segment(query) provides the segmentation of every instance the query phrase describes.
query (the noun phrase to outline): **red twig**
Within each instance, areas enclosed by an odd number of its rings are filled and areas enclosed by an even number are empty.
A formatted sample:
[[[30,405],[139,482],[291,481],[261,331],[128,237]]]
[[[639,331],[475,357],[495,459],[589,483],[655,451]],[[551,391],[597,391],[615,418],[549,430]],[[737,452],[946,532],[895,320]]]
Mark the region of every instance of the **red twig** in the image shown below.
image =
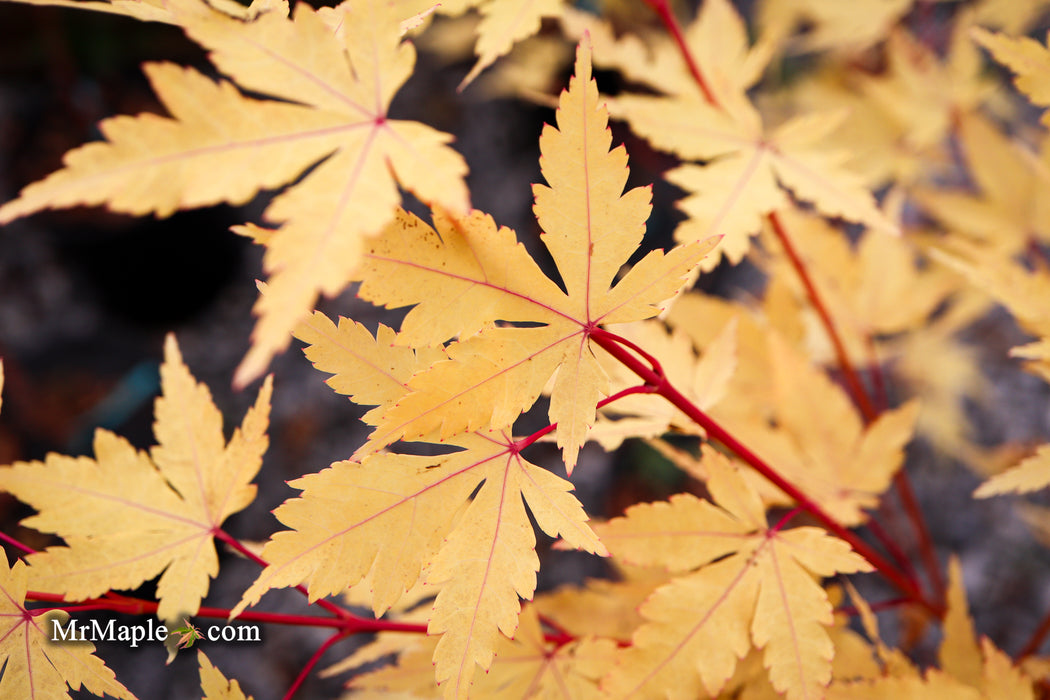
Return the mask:
[[[1017,661],[1035,654],[1041,646],[1050,632],[1050,612],[1040,622],[1030,638],[1018,654]]]
[[[600,408],[616,401],[630,395],[645,393],[656,393],[656,388],[647,384],[642,384],[624,389],[599,401],[596,405],[596,409]],[[525,437],[515,441],[514,446],[516,450],[522,450],[557,429],[558,423],[556,422],[550,424],[539,430]]]
[[[869,520],[864,524],[868,529],[894,559],[904,572],[910,579],[917,580],[917,573],[908,558],[893,539],[883,528],[873,516],[869,516]]]
[[[269,564],[265,560],[252,552],[238,540],[220,528],[216,528],[213,532],[214,536],[230,546],[247,558],[265,568]],[[318,606],[339,617],[346,617],[350,613],[343,608],[323,599],[315,601]],[[308,588],[301,584],[294,587],[309,598]]]
[[[913,526],[918,539],[920,555],[937,599],[944,602],[947,589],[936,554],[935,547],[920,506],[910,480],[904,470],[899,470],[894,476],[894,485],[903,508]]]
[[[833,344],[847,387],[867,423],[877,418],[877,413],[857,373],[853,367],[837,330],[805,267],[790,241],[776,212],[772,212],[767,217],[806,289],[813,307],[818,314]],[[903,471],[898,471],[894,482],[917,535],[924,564],[939,598],[943,600],[944,586],[932,541],[907,476]],[[695,81],[707,102],[716,108],[720,106],[685,40],[680,26],[670,9],[667,0],[645,0],[659,17],[674,40]]]
[[[648,5],[656,12],[676,43],[682,56],[686,63],[690,73],[698,86],[705,100],[714,107],[720,106],[710,86],[706,80],[686,41],[680,25],[675,17],[667,0],[644,0]]]
[[[347,636],[347,632],[341,632],[333,635],[322,644],[315,652],[303,667],[293,683],[289,689],[283,697],[283,700],[290,700],[302,685],[312,669],[319,661],[322,655],[334,644]]]
[[[36,554],[37,551],[20,542],[14,538],[0,531],[0,540],[9,545],[17,549],[21,550],[23,554]]]
[[[881,554],[858,536],[846,528],[829,515],[815,502],[777,472],[683,395],[663,377],[659,376],[605,334],[591,335],[594,341],[647,383],[657,387],[657,392],[684,413],[705,430],[710,438],[720,442],[790,497],[803,509],[821,522],[834,534],[847,542],[891,583],[909,598],[940,617],[943,612],[942,606],[926,599],[916,583],[898,569]]]
[[[771,212],[767,217],[771,224],[774,232],[805,289],[811,305],[818,315],[833,346],[839,366],[842,371],[846,387],[862,415],[866,424],[874,421],[878,415],[849,357],[842,339],[805,266],[792,243],[777,212]]]
[[[591,331],[591,335],[601,335],[611,340],[632,350],[644,358],[650,365],[654,373],[660,376],[666,375],[658,359],[633,342],[623,337],[600,328],[596,328]]]

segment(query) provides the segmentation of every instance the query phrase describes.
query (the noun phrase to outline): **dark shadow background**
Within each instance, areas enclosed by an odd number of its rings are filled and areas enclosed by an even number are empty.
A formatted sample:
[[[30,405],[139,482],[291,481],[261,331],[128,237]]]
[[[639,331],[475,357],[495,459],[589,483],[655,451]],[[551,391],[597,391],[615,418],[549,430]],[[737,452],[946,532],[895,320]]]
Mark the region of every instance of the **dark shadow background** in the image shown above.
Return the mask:
[[[157,375],[165,332],[175,332],[190,371],[210,388],[231,432],[253,400],[260,382],[239,393],[229,389],[233,371],[249,346],[256,278],[262,277],[260,250],[228,231],[229,225],[258,220],[267,198],[262,195],[248,205],[181,212],[167,219],[131,218],[86,208],[42,213],[0,228],[0,352],[6,373],[0,422],[0,464],[43,458],[46,453],[89,454],[94,428],[108,427],[143,449],[152,444],[152,402],[159,389]],[[211,72],[204,53],[174,27],[67,9],[27,7],[0,2],[0,202],[59,167],[64,152],[100,136],[95,124],[109,115],[161,111],[139,67],[144,61],[168,60]],[[553,122],[554,111],[518,100],[483,98],[475,87],[458,94],[455,89],[472,64],[467,60],[444,64],[431,54],[420,54],[416,73],[395,99],[392,116],[417,119],[455,135],[455,147],[468,160],[473,205],[515,230],[535,256],[550,268],[531,211],[531,183],[540,181],[538,139],[544,121]],[[1050,566],[1045,549],[1034,545],[1004,499],[975,506],[969,495],[978,480],[917,447],[912,452],[915,482],[937,540],[963,554],[979,628],[1014,652],[1050,602],[1045,584]],[[276,359],[271,442],[260,476],[257,502],[227,521],[227,530],[244,540],[263,541],[281,526],[269,512],[294,493],[284,482],[348,457],[364,438],[359,409],[329,390],[292,341],[292,348]],[[616,515],[628,504],[691,487],[644,448],[629,445],[613,456],[585,447],[574,475],[578,495],[593,515]],[[280,699],[308,658],[327,636],[325,630],[264,626],[261,645],[202,644],[214,664],[258,700]],[[1009,435],[1050,432],[1046,387],[997,354],[986,366],[999,387],[992,406],[973,412],[989,444]],[[171,668],[164,668],[165,651],[157,645],[132,650],[122,645],[100,645],[99,653],[127,687],[143,699],[174,700],[200,697],[195,653],[181,653]],[[627,142],[633,185],[654,184],[654,209],[646,242],[664,248],[679,217],[672,206],[679,193],[658,178],[674,162],[613,124],[614,143]],[[541,534],[540,588],[607,573],[600,561],[570,553],[551,552]],[[255,565],[221,551],[223,568],[204,604],[231,608],[259,571]],[[395,319],[356,299],[351,290],[320,305],[330,316],[349,315],[371,327]],[[0,494],[0,528],[38,550],[55,542],[16,525],[31,510]],[[307,610],[303,596],[284,589],[267,594],[257,609],[301,613]],[[1010,321],[1001,316],[975,332],[991,335],[1003,350],[1020,341]],[[342,679],[322,680],[314,672],[296,698],[335,698]],[[704,288],[729,293],[752,282],[722,268],[703,279]],[[536,444],[529,457],[563,474],[554,448]],[[327,653],[318,668],[337,662],[365,638],[341,643]],[[566,84],[570,66],[551,78],[546,94],[556,94]],[[615,76],[597,72],[601,90],[613,93],[620,89]]]

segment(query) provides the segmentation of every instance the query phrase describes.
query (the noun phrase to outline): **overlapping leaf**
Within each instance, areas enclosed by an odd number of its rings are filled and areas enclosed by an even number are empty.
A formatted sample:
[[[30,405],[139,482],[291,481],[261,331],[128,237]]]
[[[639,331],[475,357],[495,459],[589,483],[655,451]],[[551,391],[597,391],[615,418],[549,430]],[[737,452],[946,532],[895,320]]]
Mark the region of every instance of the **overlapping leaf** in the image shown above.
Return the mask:
[[[876,422],[866,428],[845,393],[822,372],[812,367],[797,352],[775,336],[771,336],[769,354],[774,372],[776,428],[763,418],[730,425],[735,434],[768,463],[775,465],[779,472],[820,503],[838,521],[849,526],[860,525],[866,518],[862,510],[876,506],[880,496],[889,486],[903,459],[903,448],[911,438],[919,404],[914,402],[882,414]]]
[[[604,554],[606,550],[586,524],[587,516],[571,493],[572,484],[523,459],[508,429],[458,435],[447,443],[460,451],[431,457],[385,453],[367,457],[361,463],[345,461],[290,483],[304,493],[279,507],[274,515],[293,530],[275,534],[262,553],[269,565],[245,594],[238,611],[255,602],[270,588],[306,583],[311,600],[336,593],[372,574],[372,608],[380,615],[421,579],[440,588],[429,623],[429,632],[442,635],[434,653],[437,677],[447,698],[465,698],[477,665],[488,669],[500,635],[512,636],[517,626],[520,598],[532,598],[539,566],[529,513],[542,530],[588,552]],[[391,347],[392,332],[380,326],[378,341],[355,323],[343,320],[338,327],[319,313],[297,329],[297,335],[311,343],[307,353],[319,369],[336,374],[329,383],[359,403],[387,407],[406,391],[409,377],[443,351]]]
[[[1039,153],[1030,153],[1019,143],[1003,134],[987,119],[979,115],[963,113],[957,119],[959,144],[966,155],[970,174],[980,190],[979,194],[933,188],[925,188],[917,192],[917,201],[950,230],[969,235],[996,252],[996,256],[1011,256],[1022,252],[1032,238],[1043,241],[1050,240],[1050,171],[1046,168],[1050,157],[1050,142],[1044,140]]]
[[[764,509],[758,495],[723,457],[710,450],[707,454],[708,487],[714,503],[683,493],[665,502],[635,506],[599,530],[612,555],[634,564],[667,566],[680,575],[654,593],[640,609],[647,622],[635,633],[631,647],[623,651],[612,674],[603,683],[603,688],[615,698],[693,698],[705,692],[716,695],[752,646],[762,649],[773,687],[791,700],[819,697],[831,678],[832,645],[826,628],[832,623],[832,607],[817,578],[841,572],[867,571],[871,567],[844,543],[815,528],[774,529],[768,528]]]
[[[546,17],[552,18],[558,16],[563,10],[565,0],[470,0],[469,4],[476,5],[482,16],[477,28],[478,37],[475,49],[477,61],[462,83],[461,87],[473,81],[482,71],[511,50],[514,44],[535,34],[539,31],[542,19]],[[439,5],[438,11],[444,13],[448,11]]]
[[[658,359],[667,379],[701,410],[707,411],[725,395],[736,365],[737,323],[735,318],[728,322],[699,358],[689,337],[677,330],[668,335],[660,321],[648,321],[627,326],[621,334]],[[702,430],[685,415],[662,397],[649,394],[637,394],[624,397],[602,410],[588,438],[598,442],[607,451],[615,450],[625,439],[632,437],[654,437],[672,430],[702,436]],[[612,378],[612,389],[618,391],[637,384],[637,376],[617,362],[609,361],[607,371]]]
[[[896,227],[881,213],[861,177],[847,168],[848,152],[827,145],[827,138],[847,115],[843,113],[804,114],[770,130],[744,93],[746,85],[724,79],[718,92],[713,91],[714,105],[694,87],[682,88],[684,81],[670,81],[657,77],[651,81],[665,96],[624,95],[615,99],[616,112],[655,147],[670,152],[687,161],[704,161],[703,165],[688,163],[668,172],[668,180],[690,193],[678,206],[690,217],[675,231],[678,241],[691,241],[714,235],[725,236],[720,252],[733,263],[740,261],[750,246],[749,237],[760,230],[762,217],[789,204],[788,190],[797,198],[813,203],[821,213],[854,221],[887,232],[896,232]],[[703,14],[697,21],[711,23],[710,33],[724,31],[746,43],[746,34],[735,29],[740,20],[733,9],[707,18]],[[717,62],[700,65],[705,75],[720,75]],[[711,255],[702,266],[710,270],[721,258]],[[678,72],[687,73],[685,63],[679,63]],[[703,51],[699,43],[694,50]]]
[[[24,562],[17,562],[10,569],[4,556],[0,562],[0,664],[3,670],[0,680],[0,697],[33,700],[69,698],[68,689],[78,690],[82,688],[95,695],[134,700],[134,695],[115,679],[113,672],[94,654],[95,647],[87,642],[65,644],[52,642],[55,626],[68,624],[68,616],[58,611],[38,616],[27,611],[24,601],[28,588],[28,570]]]
[[[360,455],[402,439],[417,439],[438,430],[442,439],[465,431],[506,426],[535,401],[550,378],[556,374],[548,416],[558,424],[557,439],[570,472],[595,416],[595,403],[608,392],[608,380],[593,353],[589,338],[599,324],[627,322],[653,316],[715,242],[711,240],[650,253],[617,281],[619,270],[640,243],[650,208],[648,187],[623,192],[628,173],[624,148],[610,149],[611,136],[591,73],[590,52],[583,44],[577,54],[576,75],[561,98],[556,127],[546,126],[540,140],[542,169],[549,186],[535,185],[535,210],[543,235],[566,288],[564,292],[539,269],[508,229],[497,229],[489,218],[478,213],[462,219],[435,211],[436,231],[411,215],[404,214],[364,255],[359,296],[389,307],[415,305],[404,321],[400,341],[414,345],[442,343],[459,334],[461,340],[448,347],[451,361],[439,363],[409,380],[410,393],[387,412]],[[492,327],[498,321],[531,327]]]
[[[953,557],[948,566],[949,584],[947,595],[947,613],[944,620],[943,640],[938,653],[941,668],[920,673],[898,650],[887,650],[879,639],[874,617],[861,601],[866,617],[865,625],[869,635],[873,636],[886,667],[882,677],[870,677],[859,680],[844,679],[831,686],[826,700],[896,700],[900,698],[948,698],[963,700],[1030,700],[1035,697],[1032,680],[1020,669],[1014,666],[1009,657],[986,638],[978,639],[969,612],[959,561]]]
[[[237,83],[215,82],[192,69],[149,63],[145,69],[157,95],[171,116],[144,115],[109,119],[99,125],[107,141],[89,144],[67,154],[64,168],[23,191],[19,198],[0,207],[0,223],[45,208],[101,203],[120,213],[166,215],[177,209],[227,202],[240,205],[261,191],[296,182],[273,201],[263,215],[281,227],[268,241],[263,267],[270,275],[269,293],[258,301],[255,311],[261,317],[253,336],[253,346],[238,371],[236,383],[243,384],[261,374],[273,354],[286,346],[292,326],[309,311],[319,293],[333,295],[341,290],[359,261],[363,238],[377,234],[391,219],[400,200],[399,185],[424,200],[461,213],[467,209],[464,160],[447,145],[451,138],[422,124],[387,118],[390,101],[413,70],[415,55],[410,44],[402,43],[399,6],[383,2],[352,0],[323,16],[301,3],[290,19],[277,12],[263,13],[252,21],[239,21],[219,12],[175,11],[188,36],[208,50],[214,66]],[[241,90],[274,98],[245,97]]]
[[[149,454],[138,451],[122,438],[100,428],[95,437],[95,459],[49,454],[44,462],[22,462],[0,469],[0,487],[39,511],[23,521],[25,525],[63,537],[68,545],[27,556],[33,589],[64,595],[69,600],[82,600],[115,589],[132,589],[163,572],[157,585],[158,616],[169,621],[196,612],[219,565],[212,537],[227,517],[249,505],[257,491],[252,483],[266,449],[271,382],[268,378],[240,427],[226,444],[222,429],[222,418],[206,387],[196,382],[183,363],[173,336],[168,337],[161,374],[163,394],[156,402],[154,430],[158,443]]]
[[[1028,37],[1012,37],[978,28],[973,31],[973,36],[976,41],[990,52],[995,59],[1009,68],[1015,75],[1015,84],[1034,104],[1044,107],[1050,106],[1050,53],[1046,46]],[[1044,113],[1043,120],[1044,124],[1050,123],[1050,116]]]
[[[199,651],[198,656],[200,671],[201,686],[203,694],[202,700],[252,700],[250,696],[246,697],[236,680],[228,680],[210,661],[203,651]]]

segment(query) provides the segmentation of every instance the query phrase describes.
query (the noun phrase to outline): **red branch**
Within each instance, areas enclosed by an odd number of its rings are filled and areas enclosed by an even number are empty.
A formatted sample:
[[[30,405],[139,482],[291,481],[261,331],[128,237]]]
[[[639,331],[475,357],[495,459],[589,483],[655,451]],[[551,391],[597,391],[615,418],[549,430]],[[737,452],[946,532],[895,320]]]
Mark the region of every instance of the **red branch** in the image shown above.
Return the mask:
[[[878,413],[850,359],[840,335],[804,263],[794,247],[777,213],[772,211],[767,217],[775,233],[805,289],[811,306],[817,313],[832,344],[848,390],[860,411],[865,423],[869,425],[877,419]],[[909,478],[904,470],[898,470],[894,476],[894,485],[901,500],[902,505],[918,540],[920,554],[937,598],[943,602],[946,588],[937,558],[934,544]],[[881,371],[878,371],[878,383],[882,383]],[[869,350],[873,353],[873,345]]]
[[[806,289],[813,307],[817,312],[832,342],[848,389],[867,423],[874,421],[878,414],[846,352],[840,336],[805,267],[790,241],[776,212],[771,212],[767,217]],[[899,470],[893,479],[905,510],[917,535],[924,565],[939,599],[943,601],[945,588],[932,540],[906,473]],[[708,103],[717,108],[721,108],[688,45],[685,41],[681,27],[671,10],[667,0],[644,0],[655,11],[674,40],[694,80]]]
[[[302,685],[312,669],[319,661],[322,655],[334,644],[347,636],[346,632],[341,632],[333,635],[322,644],[315,652],[304,666],[289,689],[284,696],[282,700],[290,700]]]
[[[644,0],[648,5],[656,12],[676,43],[682,56],[686,63],[690,73],[700,90],[705,100],[714,107],[720,106],[710,86],[707,82],[685,39],[684,34],[667,0]]]
[[[611,338],[611,334],[607,332],[592,333],[591,337],[596,343],[646,382],[652,385],[658,393],[684,413],[707,432],[708,436],[724,445],[795,501],[797,505],[824,524],[831,532],[848,543],[892,584],[909,598],[938,616],[942,615],[943,611],[941,606],[926,599],[915,582],[900,571],[880,553],[853,532],[843,526],[793,484],[785,479],[763,460],[712,419],[670,384],[665,377],[655,373]]]
[[[1047,614],[1040,622],[1027,643],[1026,643],[1017,656],[1017,661],[1035,654],[1041,646],[1050,632],[1050,614]]]
[[[426,625],[364,618],[345,611],[342,617],[327,617],[248,611],[240,613],[237,620],[288,625],[336,628],[347,634],[366,633],[385,631],[426,633]],[[35,591],[27,591],[26,600],[53,603],[56,607],[72,612],[83,610],[102,610],[137,615],[155,614],[159,606],[158,602],[122,596],[111,598],[94,598],[79,602],[68,601],[61,595]],[[232,610],[228,608],[202,607],[194,617],[229,619]]]
[[[598,409],[625,397],[631,395],[645,393],[651,394],[656,392],[655,388],[648,384],[644,384],[627,388],[620,391],[599,401],[594,408]],[[515,441],[514,448],[519,451],[527,447],[543,437],[556,430],[558,426],[557,421],[525,437]]]
[[[779,216],[774,212],[770,212],[767,217],[788,258],[807,292],[811,305],[818,315],[832,343],[847,389],[860,410],[865,423],[872,423],[878,415],[850,359],[840,335],[807,270],[790,239]]]

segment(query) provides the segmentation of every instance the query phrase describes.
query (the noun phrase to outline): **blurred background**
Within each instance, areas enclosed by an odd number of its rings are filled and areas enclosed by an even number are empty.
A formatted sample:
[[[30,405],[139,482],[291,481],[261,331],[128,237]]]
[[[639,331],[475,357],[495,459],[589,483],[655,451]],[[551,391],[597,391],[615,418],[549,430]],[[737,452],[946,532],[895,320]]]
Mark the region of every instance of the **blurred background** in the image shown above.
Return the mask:
[[[93,431],[100,426],[114,431],[144,450],[152,444],[152,414],[165,333],[175,332],[189,370],[210,388],[231,432],[255,397],[259,382],[238,393],[230,388],[234,369],[248,348],[262,250],[228,231],[229,226],[258,219],[269,197],[262,195],[242,208],[216,207],[179,213],[167,219],[123,217],[95,207],[46,212],[0,227],[0,350],[5,376],[0,428],[0,464],[43,458],[49,452],[90,455]],[[96,124],[110,115],[161,111],[139,66],[146,61],[169,60],[214,74],[203,52],[174,27],[82,11],[0,3],[0,202],[59,167],[65,151],[100,137]],[[554,121],[549,99],[567,83],[572,48],[547,26],[539,50],[548,66],[531,74],[511,57],[462,93],[456,89],[473,64],[471,54],[448,48],[459,29],[449,26],[421,39],[417,71],[395,99],[391,116],[417,119],[455,136],[455,147],[469,163],[472,204],[515,230],[532,253],[550,268],[532,213],[531,183],[540,181],[538,139],[544,121]],[[920,444],[912,447],[912,461],[931,467],[912,473],[938,543],[964,554],[978,626],[1009,651],[1016,651],[1030,632],[1032,611],[1047,609],[1050,561],[1002,498],[974,506],[969,496],[980,478],[943,462]],[[229,532],[246,541],[263,541],[280,526],[269,511],[296,492],[284,483],[349,456],[364,438],[359,409],[328,389],[295,343],[272,363],[275,383],[270,446],[260,476],[257,501],[227,522]],[[983,366],[997,389],[985,404],[966,406],[981,441],[1034,442],[1050,433],[1050,391],[1006,359],[1005,351],[1023,339],[1008,317],[1000,313],[970,332],[988,351]],[[588,445],[572,480],[590,513],[612,517],[632,503],[695,487],[647,447],[631,444],[610,455]],[[257,645],[203,644],[212,661],[258,700],[281,698],[326,632],[271,626]],[[168,670],[160,646],[101,645],[99,652],[124,684],[141,698],[164,700],[199,697],[195,654],[182,653]],[[659,178],[675,162],[613,123],[614,143],[627,143],[633,185],[656,184],[647,245],[664,248],[679,217],[672,204],[681,194]],[[571,553],[549,552],[549,541],[541,539],[541,588],[609,573],[600,562]],[[258,573],[258,566],[222,551],[223,570],[204,604],[230,608]],[[353,289],[320,305],[330,316],[350,316],[370,327],[398,319],[354,298]],[[31,510],[0,494],[0,528],[38,550],[56,541],[17,525]],[[746,266],[717,270],[700,282],[704,289],[733,297],[754,287],[757,273]],[[941,44],[953,3],[919,3],[937,8],[917,11],[906,20]],[[293,590],[267,593],[258,609],[304,612],[306,600]],[[314,672],[297,698],[334,698],[340,695],[340,679],[320,679]],[[536,462],[564,474],[554,448],[539,444],[530,455]],[[320,667],[336,662],[362,640],[348,640],[328,651]],[[622,85],[616,74],[597,72],[601,90],[614,94]],[[530,99],[519,99],[510,84],[526,85]],[[648,22],[652,13],[639,2],[632,11]],[[1006,567],[1021,573],[1004,578],[997,574]]]

